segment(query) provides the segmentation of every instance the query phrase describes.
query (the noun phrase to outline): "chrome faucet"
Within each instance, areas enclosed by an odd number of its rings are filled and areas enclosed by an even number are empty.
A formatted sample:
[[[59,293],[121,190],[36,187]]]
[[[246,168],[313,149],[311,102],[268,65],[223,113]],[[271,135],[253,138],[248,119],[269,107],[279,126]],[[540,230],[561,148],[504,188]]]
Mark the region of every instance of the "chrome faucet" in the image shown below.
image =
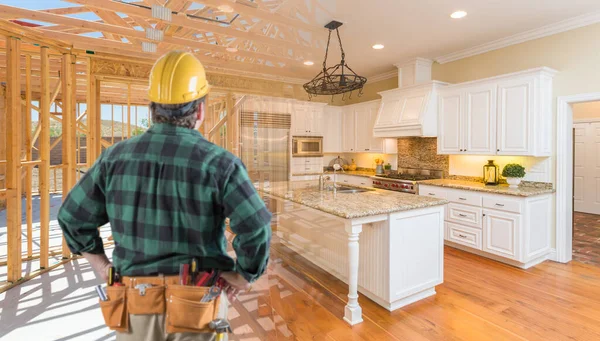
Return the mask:
[[[337,181],[336,170],[342,170],[342,172],[345,172],[342,167],[338,164],[337,163],[333,165],[334,172],[333,189],[335,191],[337,187]]]
[[[325,181],[332,179],[329,176],[322,173],[319,177],[319,190],[322,191],[326,189],[325,186]]]

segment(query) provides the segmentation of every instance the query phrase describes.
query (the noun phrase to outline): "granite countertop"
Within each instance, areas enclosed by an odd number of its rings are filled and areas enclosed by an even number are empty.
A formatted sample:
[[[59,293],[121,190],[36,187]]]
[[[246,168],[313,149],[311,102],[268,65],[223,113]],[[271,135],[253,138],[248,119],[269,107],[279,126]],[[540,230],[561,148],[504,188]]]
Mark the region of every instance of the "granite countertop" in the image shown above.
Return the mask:
[[[354,171],[336,171],[336,174],[341,175],[361,176],[362,177],[371,177],[376,175],[377,174],[373,171],[369,171],[358,170]],[[333,174],[333,171],[326,171],[323,173],[328,174]]]
[[[304,186],[300,186],[290,181],[285,182],[271,182],[269,187],[258,188],[259,191],[313,208],[342,218],[349,219],[423,208],[447,204],[446,200],[420,196],[417,195],[377,189],[370,189],[369,191],[358,193],[337,193],[335,194],[331,191],[321,191],[318,189],[317,182],[312,181],[313,186],[308,187]]]
[[[356,170],[358,171],[337,171],[336,174],[341,175],[347,175],[365,177],[371,177],[376,175],[374,171],[362,171]],[[330,174],[334,174],[334,172],[332,171],[325,171],[323,172],[318,172],[296,173],[292,173],[292,176],[308,176],[313,175]]]
[[[553,188],[530,186],[524,186],[522,185],[517,188],[509,188],[507,184],[502,184],[495,186],[487,186],[483,183],[477,182],[458,180],[437,179],[431,180],[418,181],[419,184],[467,190],[491,193],[526,197],[552,193],[556,192]]]

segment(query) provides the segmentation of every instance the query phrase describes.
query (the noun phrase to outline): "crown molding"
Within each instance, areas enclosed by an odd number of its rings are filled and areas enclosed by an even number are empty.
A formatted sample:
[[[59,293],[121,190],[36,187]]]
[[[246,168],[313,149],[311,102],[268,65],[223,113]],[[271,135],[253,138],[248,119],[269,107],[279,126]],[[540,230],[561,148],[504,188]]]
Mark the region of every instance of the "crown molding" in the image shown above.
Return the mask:
[[[435,58],[436,62],[443,64],[465,58],[514,45],[571,30],[590,25],[600,22],[600,12],[593,12],[544,26],[490,42]]]
[[[381,81],[387,79],[393,78],[398,76],[398,71],[396,68],[395,70],[391,70],[387,72],[376,75],[375,76],[367,77],[369,83],[370,81],[371,83]]]

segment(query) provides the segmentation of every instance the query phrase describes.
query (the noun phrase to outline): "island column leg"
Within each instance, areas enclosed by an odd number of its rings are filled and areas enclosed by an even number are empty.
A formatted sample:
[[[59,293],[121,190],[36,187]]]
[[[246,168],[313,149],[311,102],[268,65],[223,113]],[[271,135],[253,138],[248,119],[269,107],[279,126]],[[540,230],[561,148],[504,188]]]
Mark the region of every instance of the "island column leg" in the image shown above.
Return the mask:
[[[348,303],[345,308],[344,320],[351,325],[354,325],[363,322],[362,315],[362,309],[358,302],[358,279],[359,257],[359,235],[362,231],[362,224],[349,223],[351,224],[346,225],[346,231],[348,234],[348,262],[349,266],[348,281],[349,286]]]

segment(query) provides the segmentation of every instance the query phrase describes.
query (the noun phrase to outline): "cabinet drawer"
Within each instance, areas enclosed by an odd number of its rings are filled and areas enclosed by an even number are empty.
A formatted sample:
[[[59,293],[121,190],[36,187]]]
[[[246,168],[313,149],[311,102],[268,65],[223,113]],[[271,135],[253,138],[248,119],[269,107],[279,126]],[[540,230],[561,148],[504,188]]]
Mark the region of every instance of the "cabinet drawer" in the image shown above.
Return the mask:
[[[517,213],[521,213],[522,209],[522,201],[513,199],[493,196],[483,196],[483,207],[488,208],[511,212]]]
[[[472,227],[482,229],[482,208],[453,203],[449,203],[447,207],[448,212],[447,217],[448,221],[469,226]]]
[[[354,176],[352,180],[352,184],[359,186],[368,187],[372,187],[373,185],[372,179],[365,177]]]
[[[482,249],[482,230],[476,229],[469,227],[446,222],[447,236],[447,240],[460,244],[474,248],[480,250]]]
[[[419,195],[432,197],[437,198],[446,199],[447,197],[447,191],[444,189],[440,187],[428,186],[422,185],[418,185],[419,193]]]
[[[446,199],[452,202],[476,206],[481,207],[482,205],[482,195],[477,193],[467,191],[455,190],[448,190]]]

